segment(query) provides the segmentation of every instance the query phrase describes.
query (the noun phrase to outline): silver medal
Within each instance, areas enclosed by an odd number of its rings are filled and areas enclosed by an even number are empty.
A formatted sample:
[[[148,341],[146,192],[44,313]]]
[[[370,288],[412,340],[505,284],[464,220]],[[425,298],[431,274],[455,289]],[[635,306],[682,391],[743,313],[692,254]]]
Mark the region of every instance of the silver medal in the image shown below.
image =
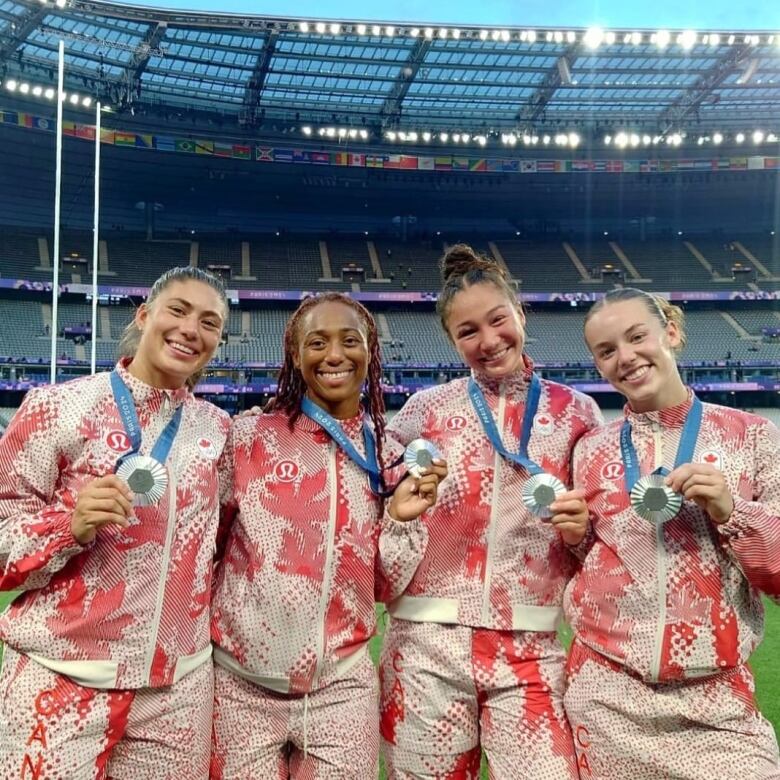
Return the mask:
[[[675,493],[670,487],[664,484],[664,476],[659,474],[652,474],[643,477],[637,481],[630,493],[631,504],[635,511],[643,518],[655,524],[663,524],[677,515],[682,505],[682,497],[679,493]]]
[[[168,483],[168,475],[165,467],[152,457],[135,454],[125,459],[116,470],[116,474],[127,483],[134,495],[133,504],[139,506],[147,506],[158,503],[165,493]]]
[[[418,478],[422,476],[422,469],[430,470],[433,464],[433,460],[442,458],[440,453],[434,444],[422,438],[418,438],[410,442],[407,446],[404,455],[404,464],[407,470],[413,477]]]
[[[524,484],[522,490],[522,500],[531,513],[543,519],[550,519],[553,513],[549,510],[549,506],[563,493],[568,489],[558,478],[548,473],[544,472],[531,476]]]

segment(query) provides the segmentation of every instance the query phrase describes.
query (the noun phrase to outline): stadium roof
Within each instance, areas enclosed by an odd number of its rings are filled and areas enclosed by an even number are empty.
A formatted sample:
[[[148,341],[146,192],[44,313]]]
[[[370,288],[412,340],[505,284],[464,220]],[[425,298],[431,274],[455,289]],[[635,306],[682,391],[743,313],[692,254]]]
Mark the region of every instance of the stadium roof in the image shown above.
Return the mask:
[[[442,133],[468,133],[468,142],[509,143],[539,133],[574,133],[593,138],[621,130],[661,137],[673,133],[732,133],[756,130],[780,133],[780,34],[751,31],[701,31],[530,29],[315,20],[174,11],[92,0],[0,0],[0,78],[5,89],[30,82],[39,92],[56,84],[57,46],[63,38],[66,50],[65,88],[108,103],[115,111],[170,118],[171,112],[206,118],[245,133],[326,131],[326,127],[352,129],[370,142],[403,141],[391,133],[431,133],[435,143]]]

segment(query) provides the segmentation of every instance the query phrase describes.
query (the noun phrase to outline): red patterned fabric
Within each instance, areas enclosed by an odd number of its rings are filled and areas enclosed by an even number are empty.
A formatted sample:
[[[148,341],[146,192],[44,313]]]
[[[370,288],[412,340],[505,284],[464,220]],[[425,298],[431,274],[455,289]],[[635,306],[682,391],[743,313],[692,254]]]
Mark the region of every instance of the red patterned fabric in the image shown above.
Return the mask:
[[[94,542],[82,547],[71,534],[71,519],[79,489],[97,477],[112,473],[118,457],[130,447],[112,394],[107,373],[29,392],[0,442],[0,589],[20,589],[24,591],[0,620],[0,638],[19,652],[35,655],[41,664],[78,664],[78,681],[90,686],[125,689],[170,685],[206,652],[209,645],[208,614],[214,542],[218,519],[218,459],[226,439],[230,418],[223,412],[185,390],[167,391],[151,387],[130,375],[123,364],[118,367],[133,396],[142,430],[142,453],[148,453],[177,407],[184,405],[180,428],[168,460],[169,487],[158,505],[135,508],[126,531],[112,525],[101,530]]]
[[[760,591],[776,598],[780,595],[780,441],[777,428],[759,416],[711,404],[703,404],[703,417],[693,462],[711,463],[722,471],[736,503],[731,519],[717,527],[695,503],[686,500],[679,515],[659,528],[643,519],[632,509],[625,489],[619,441],[621,419],[584,436],[575,453],[575,485],[585,488],[593,527],[592,546],[581,568],[566,590],[566,613],[580,641],[646,681],[665,682],[709,675],[744,664],[763,636],[763,613]],[[626,410],[643,475],[662,465],[671,470],[691,399],[685,405],[642,415]]]

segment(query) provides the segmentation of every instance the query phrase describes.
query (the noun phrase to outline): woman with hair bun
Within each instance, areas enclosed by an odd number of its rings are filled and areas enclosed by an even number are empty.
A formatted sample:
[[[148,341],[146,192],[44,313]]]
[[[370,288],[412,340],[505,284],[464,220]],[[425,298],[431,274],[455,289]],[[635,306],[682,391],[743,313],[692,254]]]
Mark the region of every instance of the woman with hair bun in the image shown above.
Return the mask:
[[[0,683],[0,775],[4,778],[111,778],[203,780],[208,776],[213,690],[209,616],[213,553],[219,515],[218,461],[229,431],[229,415],[192,394],[192,387],[218,348],[229,307],[221,282],[207,272],[191,267],[171,269],[158,279],[128,327],[119,346],[122,356],[113,371],[29,391],[0,442],[0,590],[22,591],[0,621],[0,637],[6,644]]]
[[[492,778],[530,778],[552,780],[578,777],[571,734],[562,707],[564,655],[556,637],[564,587],[576,566],[575,550],[585,540],[588,515],[582,492],[569,490],[571,453],[576,441],[602,420],[594,401],[562,385],[538,378],[525,351],[525,315],[502,267],[464,245],[456,245],[442,259],[443,288],[436,304],[443,328],[470,369],[471,376],[416,393],[390,423],[387,433],[403,445],[420,436],[433,441],[448,460],[450,475],[435,507],[424,520],[429,535],[425,556],[403,593],[388,606],[392,618],[385,639],[381,663],[381,734],[390,778],[477,778],[484,748]]]
[[[609,293],[591,308],[585,322],[585,339],[600,373],[627,401],[623,418],[584,436],[574,455],[574,485],[585,491],[593,530],[582,568],[567,587],[565,605],[576,636],[569,656],[566,708],[574,733],[581,777],[614,780],[708,780],[712,778],[779,778],[778,747],[772,727],[756,709],[748,658],[763,637],[762,593],[778,600],[780,592],[780,434],[768,420],[736,409],[701,402],[681,379],[675,358],[686,342],[681,310],[657,296],[629,287]]]

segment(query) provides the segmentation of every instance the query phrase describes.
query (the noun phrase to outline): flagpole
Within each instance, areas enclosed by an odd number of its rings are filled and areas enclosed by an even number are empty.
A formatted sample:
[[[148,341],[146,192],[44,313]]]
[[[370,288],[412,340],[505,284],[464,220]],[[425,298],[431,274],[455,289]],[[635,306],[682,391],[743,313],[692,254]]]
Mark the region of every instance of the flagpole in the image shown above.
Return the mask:
[[[96,346],[98,329],[97,324],[98,287],[99,241],[99,214],[100,192],[101,110],[101,103],[97,100],[96,109],[95,133],[94,215],[93,230],[92,308],[91,363],[91,374],[96,374]]]
[[[59,279],[61,190],[62,168],[63,109],[64,97],[63,93],[64,71],[64,41],[60,39],[58,50],[58,72],[56,134],[55,204],[54,219],[53,256],[52,304],[51,349],[50,370],[50,384],[56,384],[57,358],[58,315]]]

